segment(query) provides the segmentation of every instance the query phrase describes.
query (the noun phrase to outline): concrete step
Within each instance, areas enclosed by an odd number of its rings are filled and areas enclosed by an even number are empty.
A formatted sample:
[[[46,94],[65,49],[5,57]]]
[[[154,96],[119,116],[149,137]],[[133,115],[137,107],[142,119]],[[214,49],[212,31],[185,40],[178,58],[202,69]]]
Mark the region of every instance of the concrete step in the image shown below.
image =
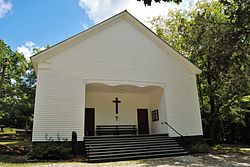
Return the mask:
[[[164,134],[165,135],[146,135],[124,136],[107,136],[99,137],[101,136],[95,137],[85,138],[85,146],[87,153],[87,160],[90,162],[107,161],[120,160],[137,159],[155,157],[168,156],[181,155],[188,154],[181,145],[172,138]]]
[[[132,140],[128,141],[116,141],[100,142],[85,142],[86,145],[96,146],[101,145],[120,145],[121,143],[128,144],[135,144],[146,143],[150,143],[152,144],[161,142],[162,143],[178,143],[174,140]]]
[[[180,146],[179,144],[175,143],[160,143],[156,145],[148,145],[147,143],[143,143],[141,144],[134,145],[128,144],[130,145],[125,144],[121,145],[106,145],[98,147],[86,147],[87,149],[91,149],[91,151],[100,150],[105,150],[110,149],[114,150],[121,149],[133,149],[145,147],[149,148],[160,147],[175,147]]]
[[[185,151],[182,147],[178,146],[179,147],[169,147],[163,148],[165,147],[158,148],[160,147],[156,148],[158,147],[152,148],[144,148],[146,147],[141,148],[127,149],[126,148],[126,153],[135,153],[139,154],[147,152],[152,152],[150,153],[160,151],[160,152],[163,151],[173,151],[171,152],[180,151]],[[91,150],[88,155],[90,156],[95,155],[103,155],[120,154],[120,153],[124,154],[125,150],[125,149],[121,149],[117,150],[112,149],[112,150],[105,151],[103,150],[99,151],[95,151]]]
[[[145,147],[151,145],[160,145],[158,146],[165,145],[177,145],[175,144],[179,145],[176,141],[170,142],[157,142],[159,141],[153,142],[147,142],[140,141],[131,143],[126,142],[120,143],[116,143],[102,144],[104,143],[100,144],[93,144],[89,145],[85,144],[85,147],[88,148],[103,148],[101,147],[106,148],[111,148],[109,149],[113,148],[122,147],[134,146],[138,146]]]
[[[139,155],[132,155],[124,157],[117,157],[119,156],[111,157],[94,158],[90,158],[88,159],[87,157],[87,162],[107,162],[114,161],[131,160],[140,159],[157,158],[164,157],[179,156],[188,155],[188,152],[184,151],[185,152],[171,153],[166,153],[168,154],[164,153],[155,154]]]
[[[170,137],[166,138],[141,138],[135,139],[137,138],[129,139],[118,139],[112,140],[114,139],[106,140],[108,139],[102,140],[91,140],[85,139],[85,143],[101,143],[106,142],[104,143],[117,142],[123,142],[138,141],[167,141],[165,142],[170,141],[176,141],[172,138],[168,138]]]

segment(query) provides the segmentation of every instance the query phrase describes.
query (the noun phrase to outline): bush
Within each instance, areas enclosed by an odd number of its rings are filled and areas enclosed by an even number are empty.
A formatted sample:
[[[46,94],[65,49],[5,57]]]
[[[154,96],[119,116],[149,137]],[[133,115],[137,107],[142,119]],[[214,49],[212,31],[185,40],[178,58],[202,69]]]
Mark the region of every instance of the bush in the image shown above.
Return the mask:
[[[30,158],[33,159],[47,159],[51,160],[66,159],[71,158],[72,156],[70,143],[66,142],[60,142],[48,141],[44,143],[34,143],[32,147],[32,149],[30,153]]]
[[[77,133],[73,131],[72,134],[72,138],[71,142],[72,146],[72,153],[74,157],[76,156],[77,152]]]
[[[191,145],[189,149],[187,149],[191,152],[189,153],[205,153],[209,152],[209,147],[206,143],[202,142],[198,142],[195,144]]]

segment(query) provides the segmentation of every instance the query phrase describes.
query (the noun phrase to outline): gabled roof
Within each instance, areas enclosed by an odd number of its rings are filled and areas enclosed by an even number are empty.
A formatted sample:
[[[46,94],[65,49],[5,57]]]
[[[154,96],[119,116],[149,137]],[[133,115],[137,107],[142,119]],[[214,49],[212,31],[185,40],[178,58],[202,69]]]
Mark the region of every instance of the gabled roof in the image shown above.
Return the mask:
[[[192,72],[196,74],[202,73],[200,72],[202,71],[193,64],[185,57],[163,40],[160,38],[152,31],[128,12],[126,10],[96,25],[91,28],[77,34],[53,46],[52,47],[32,56],[31,55],[31,60],[36,72],[37,72],[38,66],[39,63],[43,62],[51,57],[64,50],[80,42],[96,33],[100,32],[101,31],[122,20],[126,20],[127,21],[145,35],[166,52],[180,63],[190,70]]]

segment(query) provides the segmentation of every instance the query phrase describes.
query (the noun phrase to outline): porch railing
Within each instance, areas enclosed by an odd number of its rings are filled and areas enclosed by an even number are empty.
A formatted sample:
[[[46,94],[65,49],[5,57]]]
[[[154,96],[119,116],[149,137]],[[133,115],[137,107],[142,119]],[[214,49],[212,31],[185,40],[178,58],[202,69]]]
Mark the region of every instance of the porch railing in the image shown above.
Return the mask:
[[[180,136],[184,147],[186,147],[190,144],[185,137],[186,136],[184,136],[175,129],[167,122],[161,122],[161,124],[165,124],[169,127],[177,134]]]

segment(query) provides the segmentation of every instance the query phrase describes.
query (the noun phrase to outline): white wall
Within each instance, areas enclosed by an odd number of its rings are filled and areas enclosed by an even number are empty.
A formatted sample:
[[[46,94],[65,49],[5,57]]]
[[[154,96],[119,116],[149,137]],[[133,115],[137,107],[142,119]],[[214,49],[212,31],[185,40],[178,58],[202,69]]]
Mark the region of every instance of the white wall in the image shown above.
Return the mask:
[[[159,115],[159,121],[152,121],[152,116],[150,116],[151,128],[151,133],[153,134],[157,134],[168,133],[168,128],[163,124],[160,123],[168,121],[167,120],[166,103],[165,95],[164,93],[164,89],[162,88],[160,88],[154,91],[149,94],[150,98],[150,115],[152,115],[152,111],[158,109]]]
[[[154,82],[165,82],[169,80],[180,80],[186,79],[187,75],[190,71],[177,61],[171,56],[169,56],[154,43],[125,21],[121,21],[109,28],[104,30],[74,46],[47,60],[47,62],[51,63],[51,70],[63,73],[65,77],[72,76],[80,78],[83,80],[104,80],[127,81]]]
[[[121,124],[128,125],[137,125],[137,109],[140,108],[149,108],[149,96],[146,94],[124,93],[101,92],[100,92],[87,92],[86,95],[86,108],[95,108],[95,124],[98,125],[123,125]],[[113,99],[114,101],[116,96],[121,101],[118,105],[119,110],[118,114],[120,120],[116,121],[115,116],[115,103],[113,103]]]
[[[58,132],[70,140],[71,132],[73,130],[77,131],[79,139],[82,139],[83,133],[83,104],[84,98],[83,87],[83,83],[88,80],[109,81],[124,82],[159,83],[166,83],[167,87],[166,101],[167,105],[167,119],[175,126],[183,132],[189,135],[196,134],[202,134],[197,92],[195,82],[195,78],[190,76],[194,75],[184,66],[178,62],[171,56],[127,22],[121,21],[67,49],[44,62],[48,64],[48,69],[39,69],[38,76],[38,84],[36,98],[34,125],[33,141],[43,141],[45,132],[52,136]]]
[[[167,86],[166,90],[167,121],[170,125],[176,129],[177,131],[183,135],[187,136],[198,135],[202,135],[202,131],[201,118],[199,107],[199,102],[196,82],[195,80],[195,76],[189,75],[190,78],[186,80],[184,84],[182,83],[169,83]],[[169,129],[169,132],[171,136],[178,136],[173,130]]]
[[[57,133],[61,137],[71,140],[71,135],[72,131],[77,132],[79,142],[83,140],[83,111],[84,101],[83,97],[84,91],[84,84],[81,83],[78,78],[73,78],[75,77],[65,79],[62,73],[51,73],[50,70],[44,69],[40,69],[38,75],[38,82],[36,90],[36,98],[33,129],[33,136],[32,141],[45,141],[45,136],[52,137],[53,140],[57,140]],[[57,84],[51,84],[55,82]]]

